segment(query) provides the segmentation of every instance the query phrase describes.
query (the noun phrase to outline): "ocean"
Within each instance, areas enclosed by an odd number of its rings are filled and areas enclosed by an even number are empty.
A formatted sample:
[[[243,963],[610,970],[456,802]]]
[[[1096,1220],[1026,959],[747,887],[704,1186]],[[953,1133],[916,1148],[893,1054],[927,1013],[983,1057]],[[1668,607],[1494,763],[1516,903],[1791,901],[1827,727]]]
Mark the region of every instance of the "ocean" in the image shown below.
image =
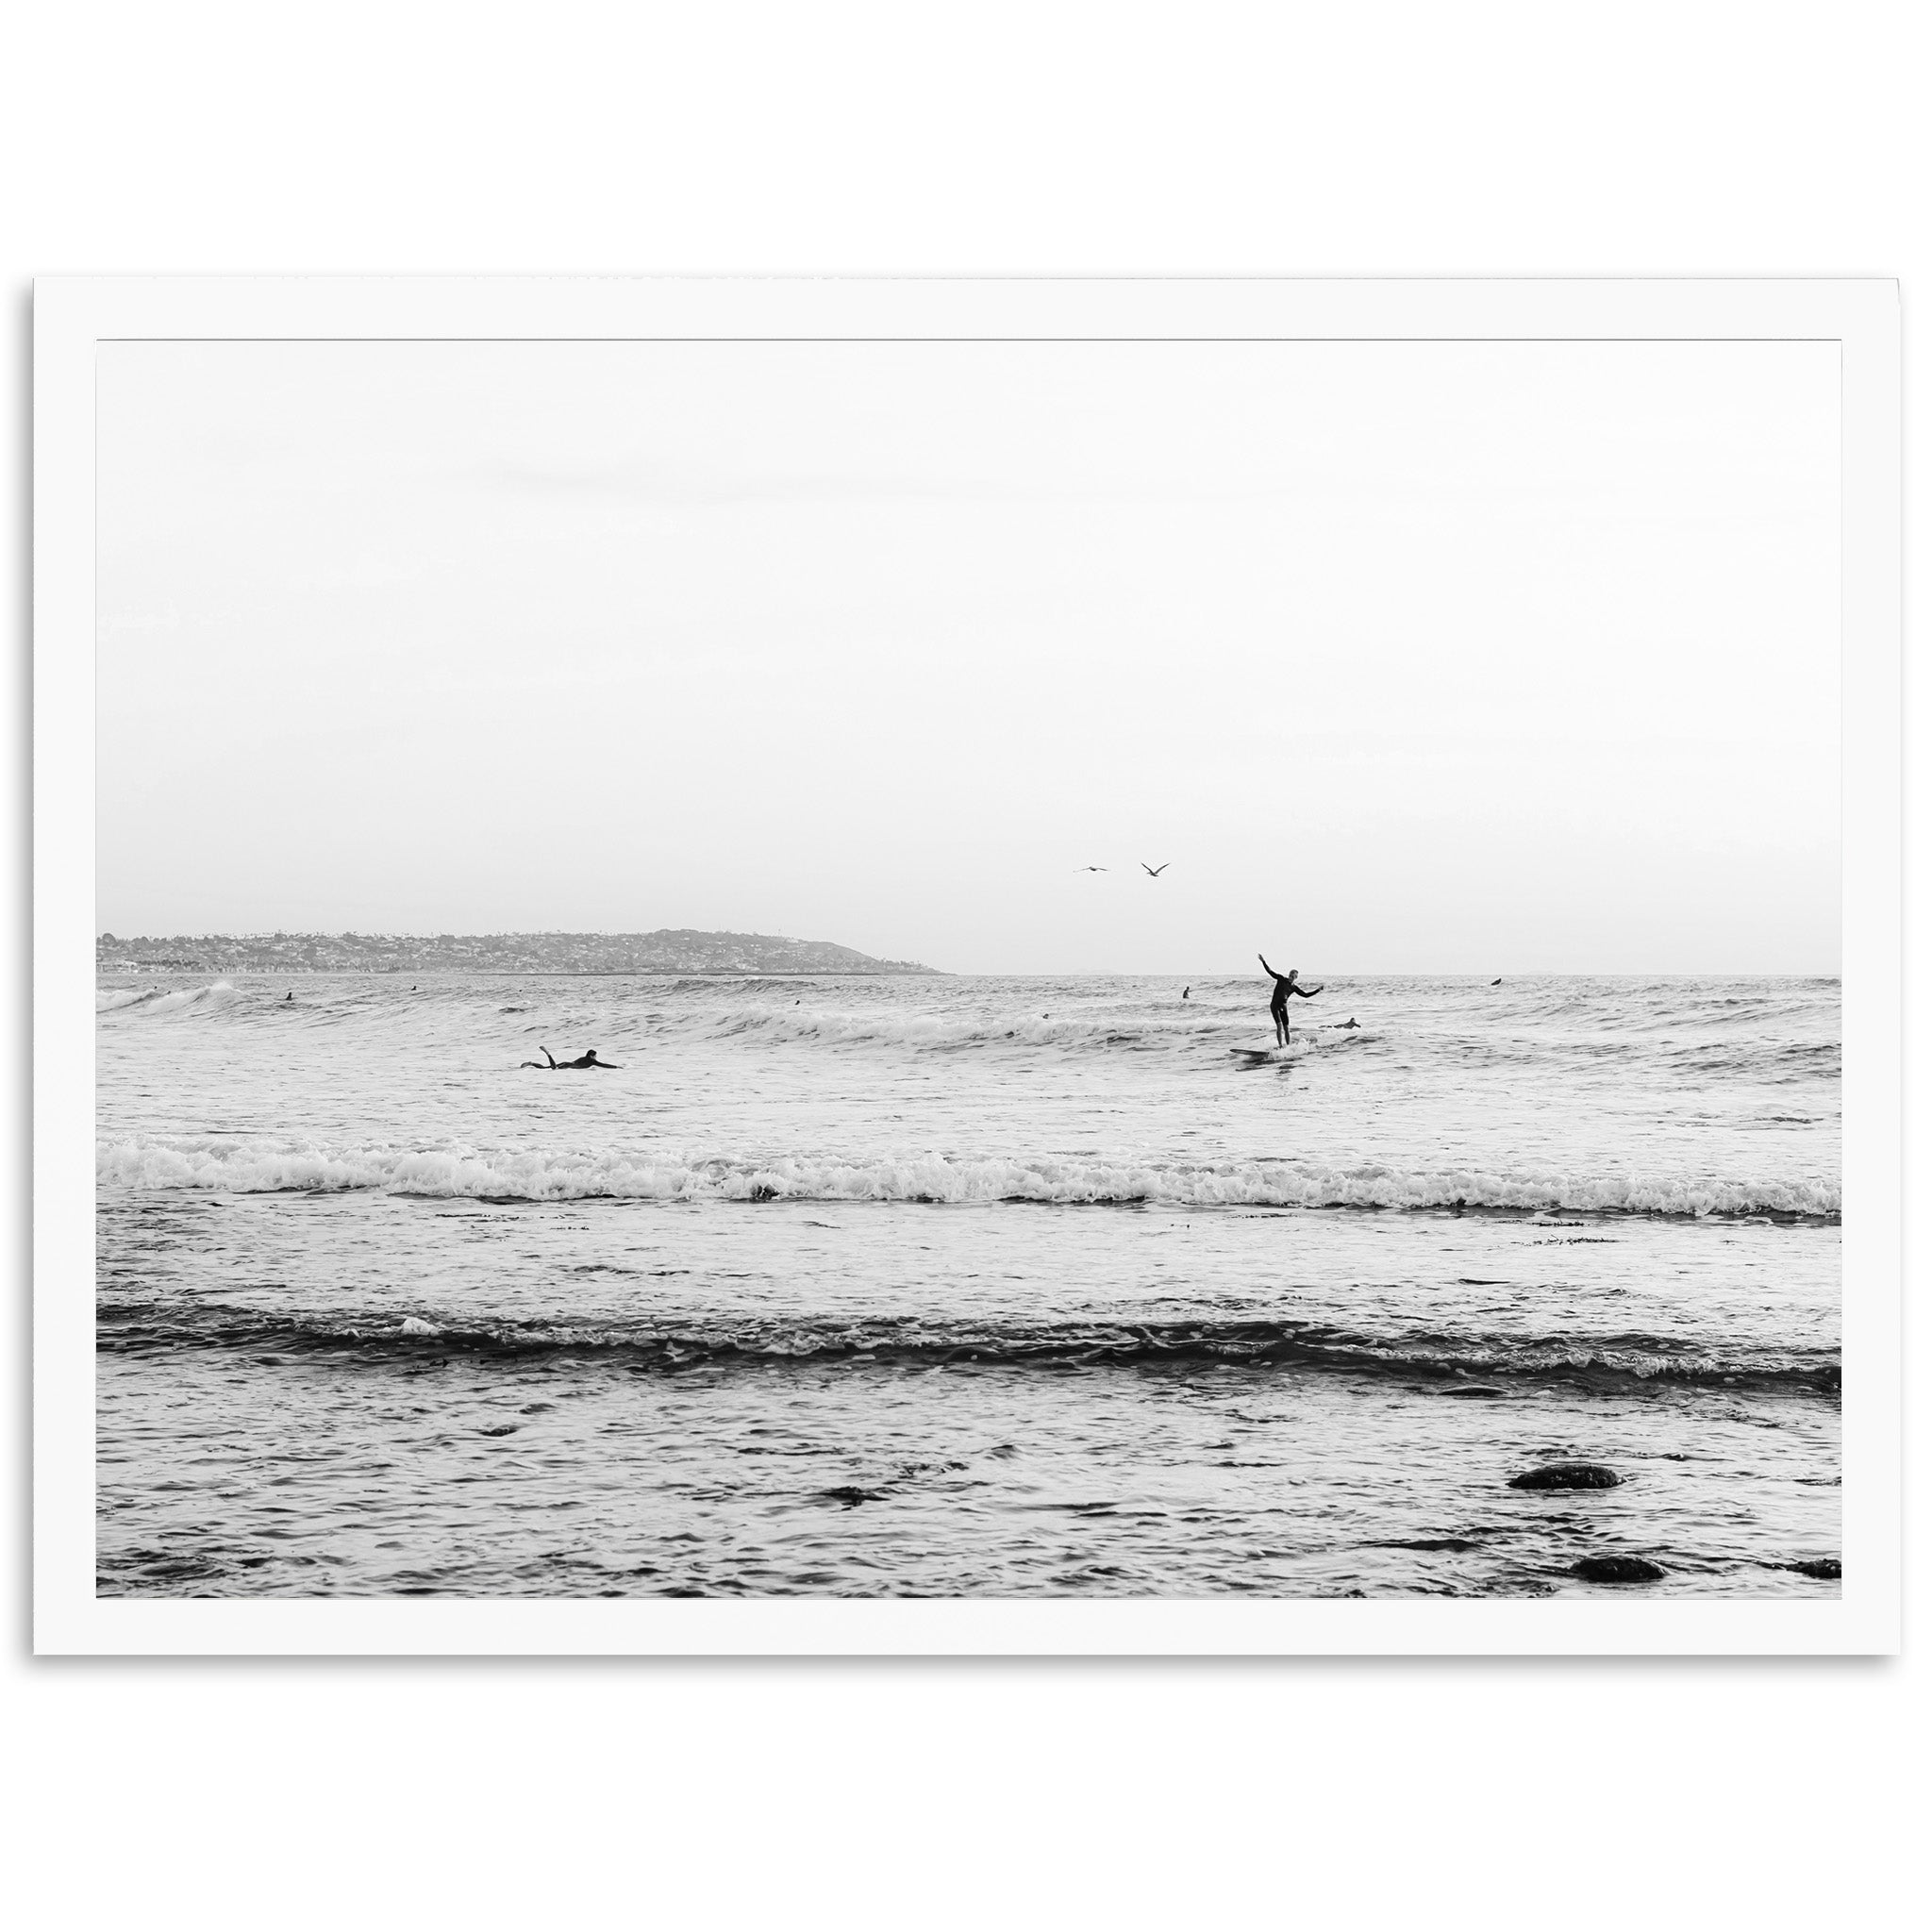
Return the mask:
[[[1265,978],[278,976],[205,983],[105,975],[97,988],[97,1591],[115,1596],[1822,1596],[1840,1591],[1840,986],[1834,978],[1330,978],[1273,1057]],[[1614,1487],[1524,1490],[1513,1477],[1567,1459],[1607,1466]],[[521,1064],[590,1048],[612,1069],[549,1072]]]

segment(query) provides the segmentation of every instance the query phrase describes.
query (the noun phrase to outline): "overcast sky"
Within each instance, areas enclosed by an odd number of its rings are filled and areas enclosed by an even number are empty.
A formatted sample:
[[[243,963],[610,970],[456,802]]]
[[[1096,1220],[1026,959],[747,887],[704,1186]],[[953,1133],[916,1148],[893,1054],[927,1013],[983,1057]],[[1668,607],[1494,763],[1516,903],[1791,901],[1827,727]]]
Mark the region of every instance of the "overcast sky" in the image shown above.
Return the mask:
[[[1838,970],[1838,358],[1835,344],[105,344],[100,358],[99,924],[116,932],[728,928],[827,940],[958,971],[1245,972],[1258,950],[1305,973]]]

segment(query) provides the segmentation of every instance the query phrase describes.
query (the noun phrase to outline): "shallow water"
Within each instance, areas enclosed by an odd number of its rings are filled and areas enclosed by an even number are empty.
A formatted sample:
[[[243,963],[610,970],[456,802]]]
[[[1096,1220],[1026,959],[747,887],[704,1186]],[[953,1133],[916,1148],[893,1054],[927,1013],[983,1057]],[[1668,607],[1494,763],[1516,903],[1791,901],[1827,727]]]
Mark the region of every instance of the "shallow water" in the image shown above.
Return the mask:
[[[99,1021],[100,1589],[115,1593],[1587,1593],[1568,1567],[1584,1555],[1641,1554],[1666,1570],[1653,1594],[1816,1594],[1839,1588],[1784,1566],[1838,1555],[1839,1036],[1835,980],[1355,980],[1297,1006],[1294,1057],[1266,1061],[1265,984],[1121,979],[551,980],[452,976],[415,982],[345,975],[184,987],[104,982]],[[1511,1491],[1511,1474],[1569,1456],[1611,1462],[1623,1485],[1579,1493]],[[591,1045],[619,1071],[549,1074],[518,1063]]]

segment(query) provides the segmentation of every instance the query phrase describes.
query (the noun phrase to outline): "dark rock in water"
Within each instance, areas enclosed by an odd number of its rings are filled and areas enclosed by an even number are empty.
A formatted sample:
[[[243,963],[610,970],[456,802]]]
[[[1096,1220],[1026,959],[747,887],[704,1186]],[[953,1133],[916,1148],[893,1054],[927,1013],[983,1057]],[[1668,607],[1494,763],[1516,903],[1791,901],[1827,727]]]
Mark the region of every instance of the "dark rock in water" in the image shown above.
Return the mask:
[[[1500,1389],[1486,1385],[1461,1385],[1445,1388],[1441,1392],[1446,1396],[1464,1398],[1498,1398],[1504,1393]]]
[[[1661,1579],[1666,1574],[1660,1567],[1645,1559],[1624,1556],[1584,1557],[1571,1566],[1571,1574],[1584,1580],[1612,1584],[1648,1582]]]
[[[508,1436],[516,1432],[518,1424],[501,1424],[483,1428],[478,1433],[486,1437],[500,1438]]]
[[[1833,1580],[1841,1578],[1841,1560],[1838,1558],[1824,1558],[1803,1559],[1791,1563],[1786,1567],[1797,1573],[1816,1578]]]
[[[1540,1466],[1509,1479],[1509,1487],[1529,1490],[1567,1490],[1598,1489],[1618,1486],[1624,1479],[1607,1466],[1584,1461],[1567,1461]]]
[[[824,1498],[840,1502],[847,1507],[854,1507],[865,1503],[884,1499],[884,1491],[868,1490],[849,1485],[833,1488],[821,1492]]]

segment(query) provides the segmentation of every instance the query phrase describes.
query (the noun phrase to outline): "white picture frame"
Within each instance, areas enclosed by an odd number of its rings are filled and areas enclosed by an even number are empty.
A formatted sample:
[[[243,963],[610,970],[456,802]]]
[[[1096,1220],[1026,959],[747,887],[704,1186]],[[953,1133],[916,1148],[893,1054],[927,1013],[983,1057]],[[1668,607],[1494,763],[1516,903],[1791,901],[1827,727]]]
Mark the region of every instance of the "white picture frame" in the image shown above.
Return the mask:
[[[1898,290],[1886,280],[824,280],[58,277],[35,288],[35,1649],[45,1655],[1783,1655],[1890,1653],[1900,1632],[1900,376]],[[95,358],[102,342],[133,340],[550,340],[767,339],[1826,341],[1838,343],[1842,375],[1843,1383],[1843,1591],[1837,1600],[1025,1601],[956,1600],[109,1600],[94,1595],[93,1102],[92,1069],[94,915]]]

